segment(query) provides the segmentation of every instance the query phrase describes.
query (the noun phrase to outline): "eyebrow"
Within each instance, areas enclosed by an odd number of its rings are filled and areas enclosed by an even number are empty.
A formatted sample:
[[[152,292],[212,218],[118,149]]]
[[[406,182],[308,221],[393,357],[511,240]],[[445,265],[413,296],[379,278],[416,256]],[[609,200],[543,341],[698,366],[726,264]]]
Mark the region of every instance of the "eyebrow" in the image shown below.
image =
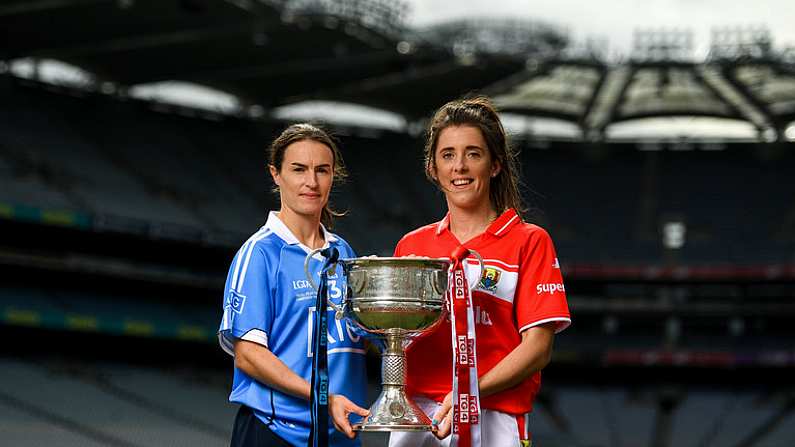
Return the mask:
[[[292,162],[290,166],[294,166],[308,168],[308,165],[296,162]],[[320,165],[316,165],[315,168],[319,168],[324,167],[328,168],[332,166],[329,164],[322,164]]]
[[[475,149],[484,150],[486,149],[477,145],[468,145],[464,147],[466,148],[464,149]],[[447,147],[443,147],[439,149],[439,151],[452,150],[456,149],[455,148],[451,146]]]

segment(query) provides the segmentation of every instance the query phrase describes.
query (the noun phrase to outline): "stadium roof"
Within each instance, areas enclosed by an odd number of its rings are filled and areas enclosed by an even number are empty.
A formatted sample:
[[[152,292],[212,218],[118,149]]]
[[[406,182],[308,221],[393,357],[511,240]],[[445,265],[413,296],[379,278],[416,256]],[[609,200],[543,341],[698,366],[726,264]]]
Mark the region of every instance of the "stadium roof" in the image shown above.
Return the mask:
[[[700,116],[740,120],[752,123],[762,138],[771,140],[781,138],[788,124],[795,119],[795,69],[772,58],[738,61],[711,61],[706,63],[645,61],[636,61],[615,65],[609,65],[592,61],[550,60],[543,61],[488,88],[504,111],[559,119],[580,125],[584,135],[599,138],[610,124],[641,118],[676,116]]]
[[[422,116],[442,101],[480,85],[491,83],[519,69],[522,62],[510,61],[474,64],[463,63],[444,48],[415,41],[404,41],[401,3],[375,0],[332,2],[304,1],[114,0],[27,0],[4,2],[0,7],[0,31],[6,43],[0,50],[0,60],[10,61],[21,58],[53,59],[65,62],[91,73],[97,83],[110,82],[125,86],[172,80],[187,81],[238,95],[244,103],[261,105],[268,108],[309,99],[325,99],[352,102],[384,108],[412,117]]]
[[[503,110],[525,115],[555,118],[576,124],[587,138],[600,139],[611,124],[644,117],[699,116],[734,119],[752,123],[762,139],[781,139],[789,123],[795,120],[795,58],[776,53],[764,38],[749,45],[713,45],[713,54],[703,63],[682,57],[688,39],[644,36],[631,60],[607,64],[601,56],[582,53],[574,54],[566,33],[552,26],[519,20],[459,21],[411,31],[404,25],[406,7],[400,2],[381,0],[10,0],[0,4],[0,33],[5,43],[0,49],[0,61],[57,59],[89,73],[89,89],[109,85],[122,94],[137,86],[178,80],[234,95],[242,107],[257,105],[266,110],[310,100],[338,101],[375,107],[400,114],[410,120],[421,119],[448,99],[479,90],[493,95]]]

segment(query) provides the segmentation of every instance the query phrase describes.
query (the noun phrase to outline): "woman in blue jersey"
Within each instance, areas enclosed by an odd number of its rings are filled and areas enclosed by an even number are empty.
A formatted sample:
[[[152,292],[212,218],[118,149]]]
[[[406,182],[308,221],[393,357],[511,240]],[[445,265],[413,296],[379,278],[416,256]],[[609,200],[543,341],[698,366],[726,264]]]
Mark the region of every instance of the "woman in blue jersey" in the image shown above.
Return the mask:
[[[269,170],[280,196],[280,210],[269,214],[266,224],[246,241],[233,260],[227,277],[219,339],[223,349],[234,356],[234,376],[230,401],[241,405],[236,419],[231,443],[233,447],[275,445],[307,446],[310,430],[310,383],[312,363],[312,328],[316,293],[305,277],[303,266],[305,258],[312,249],[333,246],[339,250],[341,258],[355,257],[353,250],[342,238],[326,230],[335,214],[328,204],[332,184],[345,175],[340,153],[334,141],[321,129],[306,123],[289,126],[272,144],[269,153]],[[359,444],[351,428],[350,415],[366,416],[369,412],[361,407],[365,402],[365,350],[362,340],[347,323],[330,317],[328,321],[329,415],[335,429],[329,424],[329,444],[333,446],[355,446]],[[346,286],[340,266],[328,277],[329,298],[339,304]],[[317,278],[322,265],[322,258],[310,261],[310,272]]]

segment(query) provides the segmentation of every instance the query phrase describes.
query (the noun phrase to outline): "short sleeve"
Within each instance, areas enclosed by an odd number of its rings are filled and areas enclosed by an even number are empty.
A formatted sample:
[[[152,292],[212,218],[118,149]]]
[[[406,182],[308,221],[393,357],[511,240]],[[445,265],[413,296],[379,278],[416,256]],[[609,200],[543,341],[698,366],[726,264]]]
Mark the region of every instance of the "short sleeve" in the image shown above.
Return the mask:
[[[223,314],[219,332],[219,341],[222,347],[227,353],[234,355],[234,339],[242,339],[254,342],[268,347],[268,335],[272,329],[274,310],[274,293],[271,289],[272,280],[268,260],[262,248],[254,242],[250,242],[242,247],[235,257],[230,267],[225,286],[223,302]]]
[[[402,245],[402,243],[404,239],[401,239],[397,244],[395,247],[393,255],[395,257],[399,257],[404,256],[404,255],[401,249]]]
[[[398,242],[395,247],[393,257],[400,257],[409,255],[414,254],[410,246],[411,245],[409,237],[411,233],[403,236]]]
[[[342,240],[342,244],[341,244],[344,249],[346,253],[340,255],[341,258],[348,258],[350,259],[358,257],[356,253],[347,241]]]
[[[566,298],[565,290],[558,260],[551,238],[543,229],[537,228],[530,234],[526,243],[521,247],[519,281],[517,287],[515,306],[517,326],[521,332],[532,327],[551,322],[556,322],[556,332],[560,332],[571,324],[571,320]]]

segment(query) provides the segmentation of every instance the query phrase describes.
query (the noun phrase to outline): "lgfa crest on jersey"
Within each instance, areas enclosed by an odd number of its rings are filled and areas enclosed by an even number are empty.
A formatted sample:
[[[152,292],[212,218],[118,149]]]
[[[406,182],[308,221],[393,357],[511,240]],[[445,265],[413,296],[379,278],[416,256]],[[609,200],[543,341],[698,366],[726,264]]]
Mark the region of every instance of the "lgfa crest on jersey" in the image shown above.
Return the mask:
[[[488,267],[488,266],[484,268],[483,273],[481,277],[480,284],[481,288],[492,292],[496,291],[499,280],[501,275],[501,271],[493,267]]]

